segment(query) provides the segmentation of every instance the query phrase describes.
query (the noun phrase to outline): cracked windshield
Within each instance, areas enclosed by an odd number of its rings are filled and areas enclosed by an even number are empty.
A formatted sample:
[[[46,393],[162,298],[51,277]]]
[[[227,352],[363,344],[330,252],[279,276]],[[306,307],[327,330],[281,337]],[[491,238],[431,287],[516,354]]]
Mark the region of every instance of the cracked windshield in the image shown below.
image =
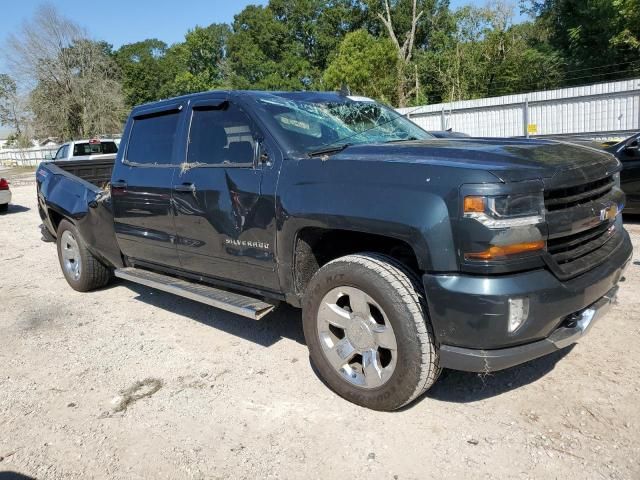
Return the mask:
[[[373,101],[354,101],[347,99],[343,102],[312,102],[288,99],[273,96],[258,100],[273,119],[287,143],[300,153],[311,155],[334,153],[354,144],[386,143],[408,140],[418,140],[434,138],[401,115],[386,107]]]

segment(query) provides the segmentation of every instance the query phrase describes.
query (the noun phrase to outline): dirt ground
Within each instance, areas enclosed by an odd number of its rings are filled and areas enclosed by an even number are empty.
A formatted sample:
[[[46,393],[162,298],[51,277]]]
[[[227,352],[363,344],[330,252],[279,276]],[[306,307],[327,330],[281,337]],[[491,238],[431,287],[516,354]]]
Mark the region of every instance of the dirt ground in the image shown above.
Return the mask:
[[[640,261],[629,267],[616,307],[578,345],[548,357],[485,377],[448,370],[426,396],[398,413],[380,413],[359,408],[339,398],[324,386],[310,367],[298,310],[282,307],[259,323],[133,284],[118,282],[100,291],[81,295],[67,286],[59,267],[54,244],[41,243],[34,184],[14,179],[14,202],[7,214],[0,217],[0,480],[10,471],[37,478],[111,478],[115,479],[166,478],[262,478],[347,479],[359,477],[396,479],[449,478],[585,478],[640,479],[640,289]],[[640,248],[640,223],[628,223],[636,249]]]

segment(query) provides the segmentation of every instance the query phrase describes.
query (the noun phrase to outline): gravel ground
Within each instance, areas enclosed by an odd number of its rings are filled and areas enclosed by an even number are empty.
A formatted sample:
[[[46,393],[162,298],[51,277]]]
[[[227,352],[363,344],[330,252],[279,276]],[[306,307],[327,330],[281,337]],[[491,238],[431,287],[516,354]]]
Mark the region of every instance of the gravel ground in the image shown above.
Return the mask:
[[[317,479],[368,477],[396,479],[441,478],[640,478],[640,353],[638,346],[640,335],[640,261],[630,267],[617,304],[580,344],[551,356],[489,376],[447,371],[427,395],[398,413],[380,413],[359,408],[339,398],[323,385],[309,364],[298,311],[284,306],[258,323],[186,300],[122,281],[93,293],[79,294],[67,286],[59,267],[54,244],[41,243],[34,184],[14,179],[14,203],[0,221],[0,479],[10,471],[38,478],[294,478]],[[640,248],[640,223],[628,222],[636,248]]]

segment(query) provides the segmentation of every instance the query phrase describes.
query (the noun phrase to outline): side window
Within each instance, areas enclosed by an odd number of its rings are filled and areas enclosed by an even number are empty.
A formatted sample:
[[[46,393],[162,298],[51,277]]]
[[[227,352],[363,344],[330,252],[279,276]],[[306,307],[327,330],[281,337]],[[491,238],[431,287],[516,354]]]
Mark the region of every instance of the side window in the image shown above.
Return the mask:
[[[126,152],[126,161],[133,163],[155,165],[162,165],[171,164],[174,144],[178,125],[179,116],[179,112],[173,112],[158,115],[139,118],[135,119],[132,127]]]
[[[232,104],[225,104],[227,108],[206,108],[193,110],[189,135],[187,162],[210,165],[233,166],[253,166],[255,151],[255,135],[251,120],[242,110]]]
[[[65,158],[66,158],[66,153],[68,150],[68,145],[64,145],[60,147],[56,153],[54,160],[59,160]]]

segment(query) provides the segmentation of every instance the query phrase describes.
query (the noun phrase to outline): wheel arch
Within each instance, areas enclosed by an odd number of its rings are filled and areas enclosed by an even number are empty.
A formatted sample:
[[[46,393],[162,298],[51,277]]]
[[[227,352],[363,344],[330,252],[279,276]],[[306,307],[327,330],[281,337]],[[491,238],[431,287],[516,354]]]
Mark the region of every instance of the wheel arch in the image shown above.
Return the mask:
[[[304,294],[306,287],[313,276],[322,266],[340,257],[365,251],[383,254],[394,259],[416,274],[424,270],[425,263],[420,261],[420,257],[415,248],[406,240],[391,236],[354,230],[334,228],[314,227],[309,226],[299,230],[294,238],[292,268],[292,282],[291,289],[299,300]]]

